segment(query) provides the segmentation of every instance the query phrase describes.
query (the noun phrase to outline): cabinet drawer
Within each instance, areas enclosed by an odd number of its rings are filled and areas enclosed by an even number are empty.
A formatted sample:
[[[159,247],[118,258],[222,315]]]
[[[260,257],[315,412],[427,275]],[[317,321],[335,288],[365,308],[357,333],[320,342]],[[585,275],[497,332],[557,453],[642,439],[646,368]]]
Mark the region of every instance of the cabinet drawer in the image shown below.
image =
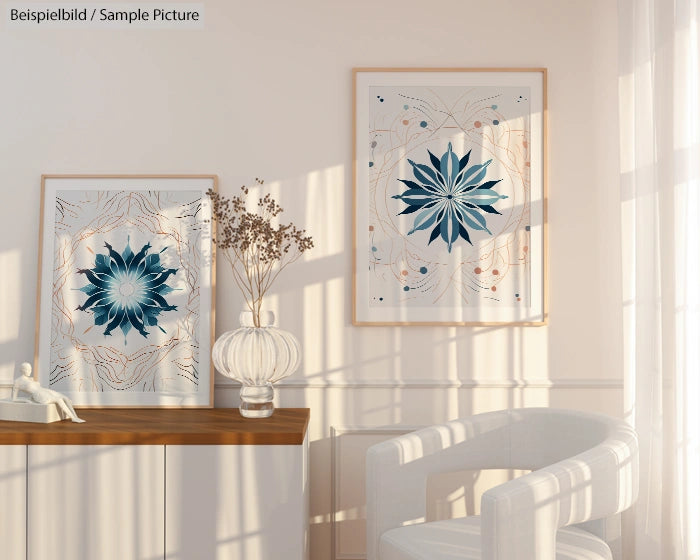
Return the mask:
[[[0,496],[2,500],[2,507],[0,507],[0,557],[6,560],[26,560],[26,554],[26,477],[26,466],[27,448],[23,445],[9,445],[0,447]]]
[[[189,560],[197,558],[212,560],[236,560],[269,559],[301,560],[308,557],[308,484],[306,467],[308,444],[306,439],[303,445],[166,446],[166,557],[170,560]]]
[[[28,503],[27,530],[28,560],[99,560],[150,559],[163,557],[164,514],[164,446],[45,445],[28,447],[27,499]]]

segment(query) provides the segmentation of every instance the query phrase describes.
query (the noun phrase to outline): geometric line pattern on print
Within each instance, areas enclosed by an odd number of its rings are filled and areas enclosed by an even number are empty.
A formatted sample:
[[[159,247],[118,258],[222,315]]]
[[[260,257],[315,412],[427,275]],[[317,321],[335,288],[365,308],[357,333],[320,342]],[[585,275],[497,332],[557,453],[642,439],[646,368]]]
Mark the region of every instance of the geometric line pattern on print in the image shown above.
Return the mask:
[[[439,158],[427,149],[432,167],[407,159],[413,170],[415,180],[398,179],[408,187],[406,191],[391,198],[400,200],[408,206],[398,215],[416,213],[413,226],[407,235],[433,227],[428,243],[429,246],[437,237],[441,237],[450,253],[454,243],[461,237],[471,244],[468,229],[484,231],[493,236],[487,225],[486,214],[501,214],[493,206],[498,200],[509,198],[505,195],[501,195],[492,188],[502,179],[491,180],[481,183],[485,178],[491,159],[482,164],[469,165],[471,150],[460,159],[454,152],[450,141],[444,154]]]
[[[52,317],[48,382],[50,387],[59,391],[96,392],[117,391],[199,393],[200,329],[200,296],[202,264],[209,257],[203,253],[202,239],[209,231],[202,218],[202,194],[198,191],[111,190],[90,189],[57,192],[55,211],[54,264],[52,299]],[[94,268],[96,246],[103,254],[104,239],[110,241],[116,251],[121,251],[128,240],[113,241],[112,235],[131,230],[134,241],[149,242],[155,247],[168,247],[158,258],[163,267],[178,268],[165,282],[178,291],[162,295],[168,305],[177,304],[177,311],[170,313],[161,310],[157,325],[143,325],[149,336],[137,335],[125,345],[115,338],[116,329],[111,331],[112,337],[102,334],[107,324],[95,327],[92,306],[84,314],[74,310],[87,299],[78,289],[86,283],[85,277],[76,273],[76,269]],[[85,329],[76,320],[88,321]],[[129,338],[136,334],[132,325]],[[161,336],[161,326],[168,332]]]
[[[79,289],[88,296],[85,302],[75,310],[92,312],[95,326],[106,325],[103,335],[111,336],[111,332],[119,326],[125,338],[133,326],[144,338],[148,336],[147,327],[158,327],[163,333],[167,332],[158,324],[158,317],[162,312],[177,310],[177,306],[168,304],[164,296],[176,290],[165,283],[168,277],[175,274],[178,269],[166,269],[161,265],[159,254],[148,254],[151,244],[147,242],[138,253],[134,254],[128,242],[120,255],[109,243],[105,242],[106,254],[96,254],[94,268],[88,269],[79,269],[77,274],[84,274],[90,283]],[[164,252],[168,248],[163,248],[160,253]]]
[[[529,268],[530,224],[530,132],[528,87],[481,87],[467,88],[447,86],[438,88],[416,87],[371,88],[371,96],[368,147],[370,156],[368,201],[370,238],[369,266],[371,291],[369,305],[378,307],[392,305],[423,307],[454,307],[454,297],[459,298],[465,306],[525,304],[528,299],[530,276]],[[398,179],[409,179],[418,183],[408,162],[408,157],[435,170],[425,151],[428,143],[432,152],[440,157],[448,147],[449,140],[457,156],[465,155],[471,145],[470,163],[481,163],[492,158],[484,181],[502,179],[491,189],[509,197],[492,205],[497,212],[492,214],[476,208],[486,220],[487,231],[464,227],[471,240],[467,243],[459,234],[450,251],[435,250],[437,244],[447,249],[450,244],[439,233],[429,242],[438,222],[419,233],[408,235],[420,210],[406,217],[398,214],[408,206],[395,195],[404,190],[396,185]]]

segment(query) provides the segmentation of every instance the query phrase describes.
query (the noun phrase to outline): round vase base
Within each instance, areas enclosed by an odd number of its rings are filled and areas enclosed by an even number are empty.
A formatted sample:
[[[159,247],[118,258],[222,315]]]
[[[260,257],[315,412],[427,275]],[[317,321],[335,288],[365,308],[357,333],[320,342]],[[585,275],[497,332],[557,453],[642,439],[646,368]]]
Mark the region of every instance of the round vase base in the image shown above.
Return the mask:
[[[240,403],[239,410],[242,416],[248,418],[265,418],[271,416],[274,410],[273,400],[274,396],[274,390],[271,384],[265,384],[267,385],[253,386],[242,385],[240,392]]]
[[[274,407],[272,402],[260,403],[241,402],[239,409],[241,416],[248,418],[265,418],[270,417],[273,413]]]

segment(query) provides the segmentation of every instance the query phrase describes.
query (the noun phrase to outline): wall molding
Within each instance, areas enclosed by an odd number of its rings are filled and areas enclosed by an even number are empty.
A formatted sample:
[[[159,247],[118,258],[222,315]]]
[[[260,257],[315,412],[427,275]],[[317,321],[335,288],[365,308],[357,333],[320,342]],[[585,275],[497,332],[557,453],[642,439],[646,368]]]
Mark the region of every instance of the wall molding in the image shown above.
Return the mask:
[[[509,380],[478,379],[462,380],[440,380],[422,379],[400,380],[327,380],[304,379],[298,380],[283,380],[274,385],[279,387],[327,389],[355,389],[378,388],[397,389],[395,388],[416,389],[434,388],[439,389],[451,388],[462,389],[486,388],[503,389],[619,389],[624,388],[624,381],[620,379],[592,378],[551,379]],[[224,390],[240,388],[236,382],[217,382],[214,388]]]
[[[343,553],[337,550],[338,538],[337,534],[338,528],[336,514],[342,474],[341,468],[342,464],[339,459],[339,438],[344,435],[383,435],[394,437],[420,429],[425,426],[400,425],[385,427],[341,426],[330,425],[331,451],[331,493],[330,497],[331,507],[331,559],[336,560],[366,560],[366,555],[358,555]]]
[[[477,379],[460,380],[435,380],[427,379],[393,380],[319,380],[312,379],[286,380],[275,383],[277,387],[325,389],[366,389],[370,388],[401,389],[471,389],[482,388],[505,389],[621,389],[625,386],[623,379],[589,378],[551,379],[507,380]],[[239,390],[240,384],[233,382],[220,381],[215,383],[215,390]],[[0,389],[12,389],[13,382],[0,382]]]

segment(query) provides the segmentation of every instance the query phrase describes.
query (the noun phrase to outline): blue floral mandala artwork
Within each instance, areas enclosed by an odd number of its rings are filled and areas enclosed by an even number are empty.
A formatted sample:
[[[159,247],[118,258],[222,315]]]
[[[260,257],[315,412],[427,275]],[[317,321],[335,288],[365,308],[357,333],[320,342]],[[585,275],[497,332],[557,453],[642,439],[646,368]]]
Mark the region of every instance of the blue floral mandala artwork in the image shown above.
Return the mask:
[[[470,244],[469,230],[481,230],[493,235],[487,226],[485,214],[501,214],[493,206],[497,201],[508,197],[497,193],[493,188],[502,179],[492,180],[480,183],[485,179],[488,167],[492,160],[469,166],[471,150],[461,159],[452,151],[452,143],[448,143],[448,149],[439,159],[428,150],[432,167],[409,160],[416,181],[400,179],[408,188],[404,193],[391,198],[402,200],[408,207],[398,215],[416,213],[410,235],[417,231],[433,228],[429,237],[428,246],[439,236],[445,241],[449,253],[460,236]]]
[[[88,298],[77,310],[92,312],[95,326],[106,325],[103,335],[109,336],[118,326],[126,337],[133,326],[144,338],[149,335],[147,327],[157,327],[165,334],[165,330],[158,323],[158,317],[162,312],[176,310],[177,306],[168,304],[164,296],[176,290],[165,283],[168,278],[176,273],[178,269],[166,269],[161,265],[159,254],[147,254],[151,246],[148,242],[138,253],[134,254],[128,242],[121,255],[115,251],[109,243],[105,242],[108,254],[96,254],[94,267],[90,269],[79,269],[78,274],[84,274],[90,284],[78,289],[87,294]]]

